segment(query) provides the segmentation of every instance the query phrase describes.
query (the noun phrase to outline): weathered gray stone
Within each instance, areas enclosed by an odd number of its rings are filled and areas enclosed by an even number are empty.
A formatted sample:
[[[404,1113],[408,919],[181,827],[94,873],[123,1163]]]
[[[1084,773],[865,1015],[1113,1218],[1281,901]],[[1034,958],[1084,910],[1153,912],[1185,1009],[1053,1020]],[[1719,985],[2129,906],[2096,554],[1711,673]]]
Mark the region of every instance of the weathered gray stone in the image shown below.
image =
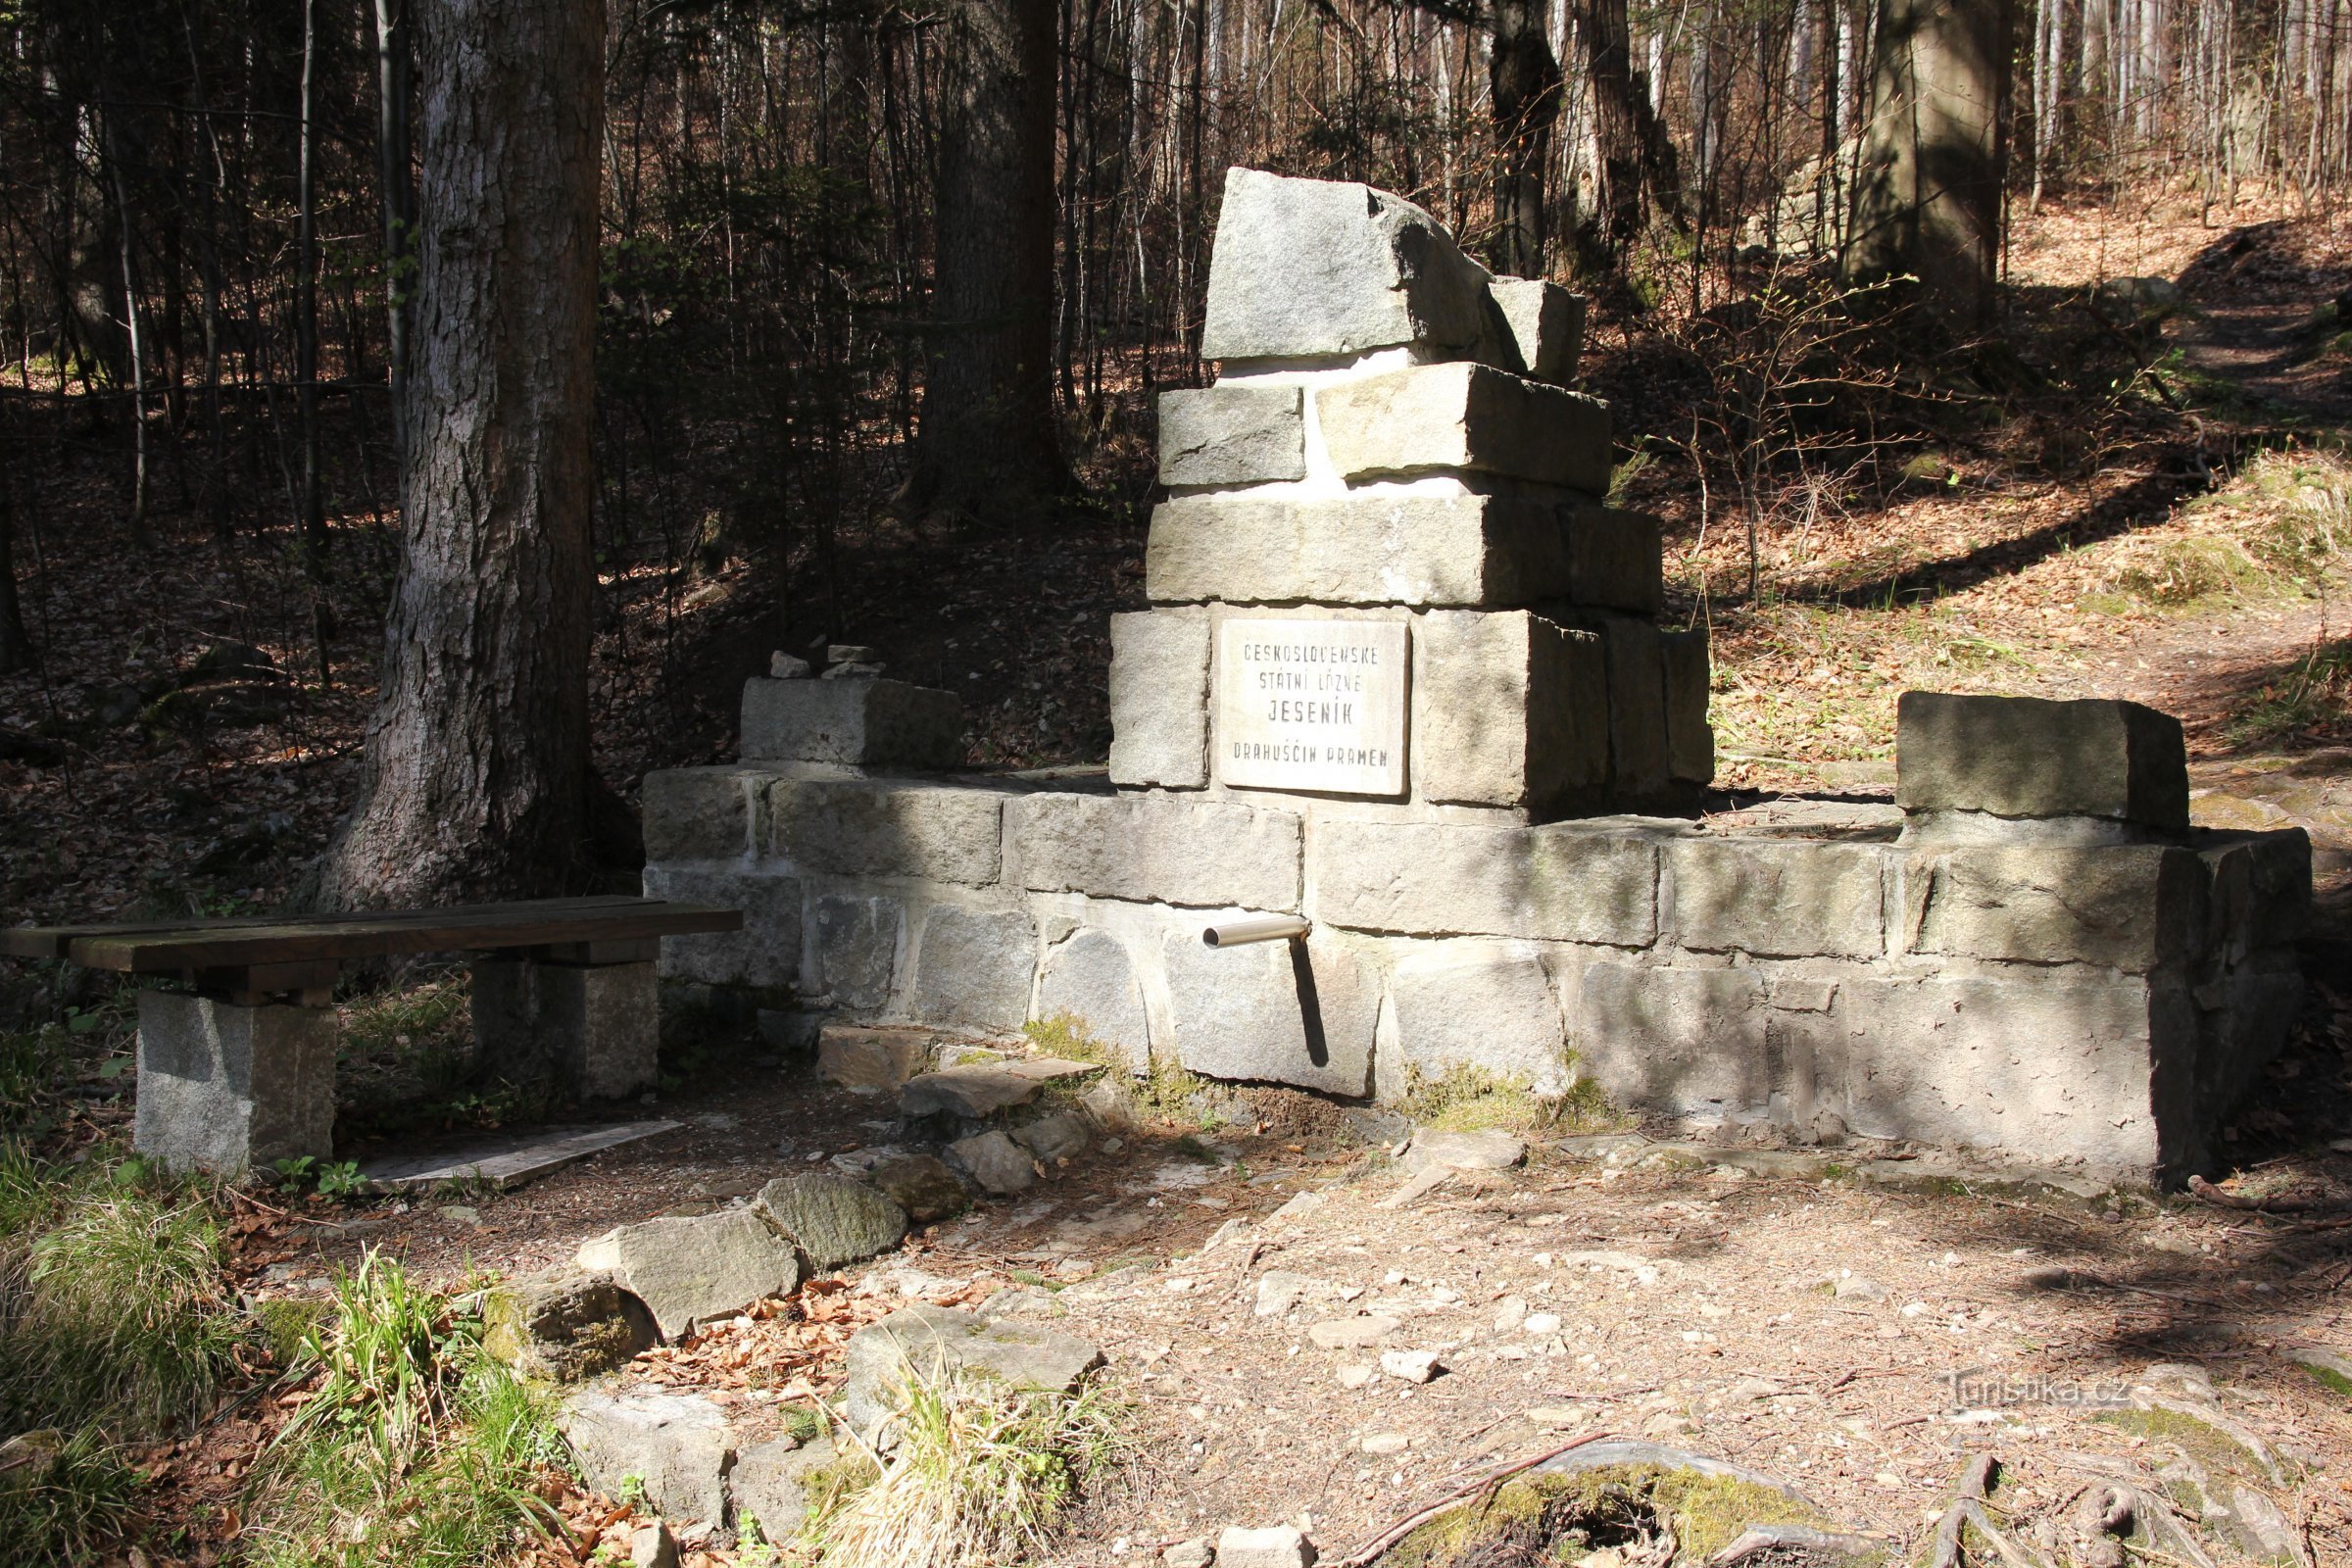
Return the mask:
[[[331,1155],[335,1104],[336,1018],[333,1008],[272,1004],[251,1006],[185,993],[143,990],[138,993],[139,1020],[133,1148],[176,1173],[199,1170],[231,1177],[281,1158],[309,1155],[323,1161]]]
[[[908,1216],[899,1203],[879,1190],[848,1177],[822,1173],[803,1173],[771,1180],[761,1190],[752,1206],[775,1229],[797,1246],[813,1272],[827,1272],[897,1248],[906,1235]]]
[[[1666,692],[1660,633],[1651,621],[1619,615],[1592,616],[1591,625],[1599,632],[1606,658],[1610,750],[1610,790],[1621,799],[1636,800],[1660,794],[1670,781]]]
[[[1401,1325],[1396,1318],[1373,1313],[1331,1320],[1309,1326],[1308,1339],[1320,1349],[1368,1348],[1395,1333]]]
[[[773,869],[715,868],[710,866],[648,863],[641,876],[644,896],[742,909],[744,926],[732,932],[664,937],[661,941],[660,974],[662,978],[690,980],[715,986],[785,988],[797,985],[801,974],[803,884],[799,878]]]
[[[1597,793],[1605,781],[1608,755],[1606,672],[1599,639],[1525,612],[1433,611],[1415,619],[1412,698],[1412,762],[1418,799],[1436,802],[1510,806],[1544,813]]]
[[[851,1427],[861,1434],[872,1434],[895,1414],[905,1385],[910,1378],[939,1383],[963,1374],[977,1374],[1015,1388],[1030,1387],[1060,1393],[1073,1392],[1085,1375],[1102,1364],[1102,1354],[1094,1345],[1037,1325],[924,1304],[908,1306],[863,1328],[851,1338],[846,1356],[847,1383],[845,1412]]]
[[[763,1298],[786,1294],[798,1284],[801,1272],[792,1247],[749,1209],[728,1209],[694,1217],[667,1216],[615,1228],[581,1244],[574,1260],[584,1272],[606,1272],[646,1304],[665,1339],[675,1340],[699,1323],[730,1315]]]
[[[470,1010],[479,1062],[484,1071],[517,1085],[550,1085],[572,1100],[609,1100],[633,1097],[655,1087],[659,1078],[659,985],[654,962],[577,965],[485,955],[471,962]]]
[[[1496,276],[1489,280],[1489,292],[1502,320],[1517,363],[1504,367],[1535,380],[1564,387],[1575,378],[1582,347],[1587,310],[1586,298],[1556,284],[1542,279]]]
[[[1557,508],[1542,502],[1471,495],[1388,494],[1313,499],[1197,496],[1174,499],[1155,508],[1146,550],[1146,594],[1155,603],[1213,601],[1244,604],[1411,605],[1473,607],[1521,606],[1550,597],[1575,597],[1578,582]],[[1623,564],[1599,559],[1598,541],[1587,550],[1588,576],[1596,584],[1626,572]]]
[[[1068,1111],[1054,1111],[1010,1129],[1010,1137],[1039,1160],[1048,1164],[1075,1157],[1084,1152],[1091,1140],[1085,1119]]]
[[[961,1184],[941,1160],[926,1154],[912,1154],[876,1164],[868,1173],[868,1180],[905,1209],[910,1219],[917,1224],[928,1224],[961,1213],[968,1205],[968,1196]]]
[[[651,861],[743,858],[753,853],[759,840],[755,828],[768,774],[759,769],[732,765],[655,770],[643,778],[640,795],[646,857]]]
[[[778,780],[770,786],[768,798],[770,852],[791,861],[796,869],[849,876],[902,876],[975,886],[993,884],[999,876],[1001,812],[1008,796],[996,790],[884,780]]]
[[[896,1091],[901,1085],[928,1067],[932,1054],[932,1037],[928,1031],[894,1028],[871,1028],[828,1024],[822,1028],[818,1044],[817,1077],[855,1091]]]
[[[1379,1000],[1377,980],[1349,952],[1329,942],[1270,942],[1226,949],[1208,949],[1190,926],[1166,931],[1161,951],[1171,1005],[1173,1051],[1186,1069],[1220,1079],[1284,1083],[1352,1098],[1366,1095]]]
[[[1601,960],[1583,970],[1571,1041],[1580,1062],[1614,1105],[1672,1113],[1726,1115],[1764,1108],[1767,1102],[1766,1017],[1763,987],[1752,972],[1740,970],[1662,968]]]
[[[1228,171],[1212,255],[1200,351],[1203,358],[1222,361],[1356,355],[1379,348],[1415,343],[1465,349],[1479,342],[1489,323],[1484,270],[1462,256],[1444,227],[1419,207],[1362,184],[1298,179],[1238,168]]]
[[[1158,401],[1158,478],[1163,485],[1237,485],[1298,480],[1306,476],[1302,400],[1299,387],[1234,385],[1161,392]]]
[[[949,1144],[945,1152],[949,1162],[967,1176],[981,1190],[994,1196],[1006,1196],[1023,1191],[1035,1183],[1036,1175],[1030,1154],[1019,1149],[1003,1131],[992,1129]]]
[[[2109,700],[2059,701],[1912,691],[1898,701],[1897,802],[1908,811],[1974,810],[2006,817],[2099,816],[2173,832],[2186,829],[2188,797],[2184,738],[2178,719],[2138,704]]]
[[[630,1534],[631,1568],[678,1568],[680,1558],[677,1541],[664,1522],[657,1520],[652,1524],[635,1528]]]
[[[1316,390],[1316,413],[1327,453],[1342,475],[1351,481],[1437,472],[1473,472],[1563,486],[1597,498],[1608,489],[1612,457],[1609,411],[1596,399],[1467,362],[1418,366],[1323,386]]]
[[[1503,1129],[1494,1128],[1463,1132],[1418,1128],[1405,1154],[1406,1169],[1416,1171],[1432,1166],[1462,1170],[1502,1170],[1518,1164],[1525,1158],[1526,1147],[1522,1140]]]
[[[1855,1134],[2028,1152],[2038,1162],[2151,1174],[2164,1160],[2163,1143],[2188,1144],[2194,1111],[2185,1102],[2193,1030],[2184,1014],[2166,1014],[2142,980],[2044,976],[2027,980],[1846,981],[1832,1013],[1784,1016],[1811,1026],[1809,1048],[1821,1099]],[[2160,1116],[2173,1130],[2160,1140]]]
[[[741,756],[746,760],[803,760],[867,767],[952,768],[961,761],[965,718],[961,701],[955,694],[883,678],[804,680],[754,677],[745,682],[741,720]]]
[[[1205,906],[1234,906],[1276,911],[1296,910],[1299,895],[1300,821],[1298,814],[1218,800],[1173,796],[1095,796],[1054,793],[1020,797],[1009,804],[1007,829],[1024,884],[1033,892],[1078,892],[1093,897]]]
[[[1030,916],[1022,910],[988,911],[935,905],[924,916],[916,956],[910,1005],[913,1016],[927,1021],[1005,1033],[1017,1032],[1027,1019],[1035,964],[1036,931]]]
[[[1873,846],[1797,841],[1763,841],[1706,836],[1675,841],[1664,852],[1674,879],[1672,933],[1684,947],[1699,951],[1739,951],[1760,956],[1871,957],[1885,952],[1883,874],[1888,853]]]
[[[1048,949],[1040,972],[1035,1015],[1042,1020],[1064,1020],[1084,1037],[1106,1049],[1131,1070],[1141,1070],[1149,1062],[1149,1032],[1144,1001],[1125,943],[1109,932],[1096,927],[1082,927]]]
[[[2091,963],[2141,973],[2187,957],[2203,930],[2208,888],[2207,868],[2194,853],[2154,844],[2088,848],[2042,846],[1966,849],[1911,858],[1904,870],[1906,927],[1910,951],[2044,963]]]
[[[1216,1561],[1223,1568],[1307,1568],[1315,1561],[1314,1551],[1296,1526],[1283,1525],[1256,1529],[1226,1527],[1218,1538]]]
[[[526,1377],[562,1383],[578,1381],[619,1366],[661,1341],[655,1320],[642,1301],[619,1287],[612,1276],[560,1268],[503,1283],[484,1294],[482,1346],[489,1354]]]
[[[902,901],[887,895],[863,896],[830,894],[813,899],[810,910],[813,967],[810,983],[815,994],[829,997],[835,1006],[865,1010],[880,1007],[891,997],[903,917]]]
[[[2194,1102],[2202,1116],[2217,1119],[2228,1114],[2261,1079],[2263,1070],[2285,1046],[2306,997],[2305,982],[2292,956],[2281,956],[2276,969],[2244,968],[2195,989],[2195,1001],[2207,1011],[2197,1051]]]
[[[1110,778],[1115,784],[1188,789],[1207,783],[1207,687],[1210,660],[1210,628],[1206,613],[1195,608],[1113,614],[1110,619],[1109,711],[1114,732],[1108,758]]]
[[[1043,1086],[1039,1080],[984,1066],[954,1066],[919,1075],[903,1086],[900,1099],[901,1113],[910,1119],[940,1114],[980,1121],[999,1111],[1034,1101]]]
[[[1707,717],[1712,673],[1707,634],[1703,629],[1661,632],[1659,639],[1665,691],[1668,772],[1673,781],[1704,785],[1711,782],[1714,774],[1714,736]]]
[[[756,1521],[762,1540],[774,1545],[791,1543],[808,1517],[809,1477],[833,1462],[837,1450],[829,1433],[806,1445],[783,1437],[743,1449],[729,1478],[733,1505],[738,1522]]]
[[[618,1498],[633,1482],[660,1516],[676,1521],[700,1520],[721,1528],[728,1523],[727,1474],[735,1459],[735,1437],[723,1412],[708,1396],[693,1394],[614,1393],[592,1389],[576,1394],[559,1409],[557,1423],[579,1462],[582,1478],[591,1489]]]
[[[1410,935],[1485,934],[1642,948],[1656,940],[1658,849],[1649,839],[1632,834],[1586,831],[1568,823],[1535,827],[1332,820],[1319,823],[1309,849],[1314,919],[1339,926]]]
[[[1660,524],[1652,515],[1588,503],[1563,501],[1553,508],[1562,527],[1567,561],[1566,601],[1573,606],[1623,611],[1636,615],[1656,616],[1663,605],[1662,544]]]
[[[1491,942],[1463,941],[1414,945],[1396,960],[1389,993],[1402,1060],[1430,1080],[1442,1079],[1448,1071],[1469,1066],[1522,1081],[1537,1095],[1559,1095],[1569,1087],[1560,1006],[1543,963],[1529,952]],[[1390,1067],[1382,1066],[1384,1100],[1401,1088],[1388,1082]]]
[[[2310,838],[2300,827],[2230,836],[2220,843],[2202,842],[2199,849],[2212,873],[2208,952],[2225,963],[2237,964],[2265,951],[2288,947],[2301,939],[2309,923],[2312,901],[2312,865]]]

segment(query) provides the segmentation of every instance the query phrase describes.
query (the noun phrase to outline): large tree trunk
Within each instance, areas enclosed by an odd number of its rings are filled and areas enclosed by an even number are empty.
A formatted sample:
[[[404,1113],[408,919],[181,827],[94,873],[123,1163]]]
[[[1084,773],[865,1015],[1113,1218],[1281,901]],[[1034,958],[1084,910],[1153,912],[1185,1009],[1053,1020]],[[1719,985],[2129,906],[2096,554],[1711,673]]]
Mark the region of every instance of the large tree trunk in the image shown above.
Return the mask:
[[[1002,514],[1066,485],[1053,398],[1054,101],[1055,81],[1056,0],[959,0],[950,16],[941,113],[934,288],[926,384],[910,475],[898,500],[903,510]]]
[[[1510,275],[1543,276],[1546,236],[1544,178],[1553,126],[1560,109],[1564,79],[1548,41],[1548,0],[1494,0],[1490,80],[1497,162],[1494,194],[1496,234],[1493,256],[1497,270]]]
[[[325,858],[317,901],[329,908],[538,896],[579,889],[589,874],[587,668],[590,644],[593,364],[604,24],[599,0],[422,0],[415,14],[421,83],[418,269],[403,476],[404,561],[358,802]]]
[[[1870,121],[1865,129],[1845,276],[1860,281],[1906,273],[1918,278],[1930,300],[1955,319],[1982,326],[1993,315],[2001,238],[2012,18],[2010,0],[1879,0]]]
[[[1688,230],[1682,208],[1681,178],[1673,141],[1655,113],[1645,76],[1633,71],[1625,0],[1576,0],[1592,96],[1595,137],[1599,154],[1599,213],[1581,239],[1588,260],[1604,264],[1619,261],[1642,231],[1647,212],[1656,211],[1680,230]]]

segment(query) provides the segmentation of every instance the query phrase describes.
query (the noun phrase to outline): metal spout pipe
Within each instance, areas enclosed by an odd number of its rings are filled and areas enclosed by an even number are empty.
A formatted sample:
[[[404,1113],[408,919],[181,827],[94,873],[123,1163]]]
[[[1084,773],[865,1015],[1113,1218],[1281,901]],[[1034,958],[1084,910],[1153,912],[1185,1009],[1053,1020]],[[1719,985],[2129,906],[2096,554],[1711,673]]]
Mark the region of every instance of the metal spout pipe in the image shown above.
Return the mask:
[[[1309,929],[1308,921],[1298,916],[1277,915],[1235,920],[1209,926],[1202,930],[1202,941],[1206,947],[1217,948],[1304,937]]]

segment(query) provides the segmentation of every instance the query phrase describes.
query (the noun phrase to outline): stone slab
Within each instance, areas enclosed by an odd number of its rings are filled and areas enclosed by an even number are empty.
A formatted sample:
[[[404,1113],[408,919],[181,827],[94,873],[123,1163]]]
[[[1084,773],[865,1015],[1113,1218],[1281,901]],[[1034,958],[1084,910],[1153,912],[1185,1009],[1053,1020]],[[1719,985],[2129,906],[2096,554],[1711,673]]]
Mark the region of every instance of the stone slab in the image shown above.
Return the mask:
[[[1594,527],[1590,538],[1564,531],[1558,508],[1543,502],[1470,495],[1404,494],[1255,500],[1248,496],[1183,496],[1155,507],[1146,548],[1146,594],[1154,604],[1197,603],[1511,607],[1589,591],[1607,604],[1628,593],[1641,599],[1639,545]],[[1656,598],[1654,527],[1651,551],[1649,599]]]
[[[1884,875],[1889,853],[1877,847],[1810,842],[1759,842],[1705,835],[1674,842],[1664,851],[1673,878],[1672,933],[1684,947],[1698,951],[1737,951],[1762,956],[1811,956],[1875,957],[1886,952]]]
[[[796,1245],[813,1272],[828,1272],[897,1248],[906,1236],[909,1218],[900,1204],[875,1188],[842,1175],[802,1173],[771,1180],[761,1190],[752,1205],[776,1231]]]
[[[925,1022],[956,1025],[1003,1035],[1017,1032],[1028,1016],[1036,959],[1036,924],[1024,910],[987,910],[938,904],[925,912],[915,953],[908,1006],[911,1015]]]
[[[1762,1110],[1768,1102],[1765,988],[1750,970],[1665,968],[1602,960],[1587,965],[1582,972],[1571,1041],[1581,1069],[1592,1075],[1612,1104],[1658,1112],[1729,1117]]]
[[[870,1436],[894,1415],[904,1384],[911,1377],[934,1382],[973,1373],[1011,1387],[1068,1393],[1104,1360],[1100,1349],[1085,1341],[1035,1324],[925,1304],[906,1306],[852,1335],[847,1350],[845,1415],[854,1430]]]
[[[1082,927],[1048,949],[1041,966],[1035,1011],[1040,1021],[1065,1020],[1077,1033],[1104,1048],[1129,1070],[1142,1071],[1149,1065],[1149,1030],[1147,1009],[1130,954],[1121,939],[1099,927]]]
[[[1623,611],[1634,615],[1655,617],[1663,607],[1662,532],[1657,518],[1648,514],[1590,503],[1562,502],[1553,508],[1562,530],[1566,560],[1565,601],[1572,606]]]
[[[1659,639],[1666,706],[1667,769],[1675,782],[1703,785],[1711,783],[1714,772],[1714,736],[1707,718],[1711,684],[1711,663],[1708,637],[1703,629],[1660,632]]]
[[[1897,802],[1908,811],[1966,810],[2015,818],[2083,815],[2111,818],[2164,831],[2185,831],[2189,815],[2184,735],[2177,718],[2137,704],[2102,699],[2060,701],[1913,691],[1900,695],[1897,718]]]
[[[816,1072],[820,1080],[858,1091],[894,1091],[928,1066],[933,1054],[934,1036],[927,1030],[827,1024],[820,1030]]]
[[[1228,617],[1217,624],[1212,760],[1218,779],[1227,786],[1367,796],[1401,796],[1405,790],[1407,687],[1410,630],[1401,619]]]
[[[1188,789],[1207,784],[1208,688],[1211,638],[1207,614],[1197,608],[1115,613],[1110,618],[1109,710],[1113,734],[1108,756],[1109,775],[1114,784]]]
[[[659,964],[661,976],[717,986],[780,989],[798,986],[801,976],[804,887],[801,879],[775,866],[746,867],[655,862],[645,866],[641,881],[643,896],[739,908],[745,913],[742,928],[731,932],[662,937]]]
[[[761,1540],[771,1544],[791,1543],[803,1527],[808,1513],[811,1478],[837,1458],[837,1450],[829,1434],[804,1445],[783,1437],[744,1449],[729,1476],[730,1492],[738,1522],[757,1521]]]
[[[2204,927],[2210,872],[2193,852],[2157,845],[2091,847],[2030,845],[1969,848],[1910,858],[1904,866],[1905,929],[1912,952],[2042,963],[2088,963],[2140,973],[2184,960],[2198,946]]]
[[[1396,958],[1389,985],[1397,1045],[1403,1061],[1429,1081],[1442,1080],[1448,1071],[1468,1067],[1518,1080],[1539,1096],[1559,1096],[1569,1088],[1562,1011],[1544,964],[1534,953],[1498,943],[1469,940],[1415,945]],[[1401,1086],[1391,1084],[1384,1054],[1382,1097],[1394,1099]]]
[[[1292,178],[1236,167],[1228,171],[1212,252],[1200,354],[1216,361],[1348,357],[1387,347],[1419,343],[1466,349],[1479,343],[1489,323],[1485,270],[1462,256],[1441,223],[1410,202],[1363,184]]]
[[[1504,806],[1546,813],[1599,794],[1607,779],[1608,748],[1606,667],[1598,637],[1525,612],[1433,611],[1417,618],[1412,703],[1415,796],[1429,802]]]
[[[1027,1190],[1037,1179],[1031,1155],[1020,1149],[1001,1129],[990,1129],[953,1142],[945,1147],[946,1161],[965,1175],[981,1191],[1001,1198]]]
[[[2208,950],[2225,963],[2236,964],[2265,952],[2288,947],[2300,940],[2309,926],[2312,910],[2313,872],[2311,839],[2301,827],[2265,832],[2220,835],[2197,846],[2212,871]]]
[[[883,1005],[892,995],[904,921],[903,901],[890,895],[824,894],[810,901],[808,912],[811,967],[809,990],[812,994],[829,998],[835,1006],[868,1012]]]
[[[550,1085],[568,1101],[605,1101],[632,1098],[657,1086],[659,1078],[660,999],[655,962],[579,965],[483,955],[470,962],[469,1003],[478,1062],[483,1071],[516,1085]]]
[[[1380,1000],[1376,975],[1350,953],[1328,942],[1268,942],[1224,949],[1208,949],[1190,926],[1169,929],[1162,938],[1162,962],[1170,999],[1171,1048],[1184,1068],[1226,1080],[1281,1083],[1352,1098],[1366,1095]]]
[[[526,1377],[561,1383],[577,1382],[612,1369],[659,1343],[659,1331],[649,1310],[609,1276],[560,1268],[497,1285],[483,1295],[483,1348],[489,1354]]]
[[[275,1004],[253,1006],[183,993],[143,990],[138,993],[137,1087],[132,1147],[175,1173],[197,1170],[231,1177],[286,1157],[330,1158],[335,1108],[336,1018],[333,1008]]]
[[[646,774],[639,789],[646,857],[649,861],[739,859],[752,854],[758,842],[756,827],[768,774],[760,769],[733,765],[654,770]]]
[[[404,1153],[394,1151],[373,1155],[361,1165],[366,1191],[381,1194],[425,1194],[452,1184],[486,1185],[505,1192],[601,1152],[671,1131],[684,1124],[673,1120],[655,1119],[598,1126],[555,1126],[468,1139],[428,1152]]]
[[[1587,312],[1586,298],[1550,281],[1498,275],[1491,279],[1488,286],[1515,362],[1504,367],[1535,380],[1564,387],[1575,378],[1583,345]]]
[[[1667,788],[1671,777],[1664,662],[1659,629],[1648,620],[1614,614],[1592,617],[1586,622],[1600,634],[1606,661],[1610,745],[1610,790],[1621,800],[1634,801],[1657,796]]]
[[[1440,473],[1475,473],[1559,486],[1596,498],[1608,490],[1612,460],[1610,411],[1598,400],[1467,362],[1418,366],[1322,386],[1314,393],[1316,414],[1326,450],[1339,472],[1351,483]]]
[[[741,714],[741,757],[746,760],[800,760],[866,767],[951,768],[961,762],[965,713],[956,695],[886,678],[810,680],[753,677],[745,682]]]
[[[1278,912],[1295,911],[1299,898],[1300,818],[1293,812],[1250,806],[1238,802],[1177,796],[1102,796],[1040,792],[1009,803],[1006,829],[1025,887],[1034,892],[1071,892],[1099,898],[1213,907],[1236,906]]]
[[[1408,935],[1497,935],[1634,948],[1647,948],[1657,937],[1658,849],[1653,841],[1640,834],[1587,830],[1567,823],[1531,827],[1320,820],[1307,847],[1312,918],[1337,926]]]
[[[768,852],[801,871],[858,877],[904,877],[972,886],[993,885],[999,878],[1001,816],[1009,795],[998,790],[886,780],[777,780],[768,787]]]
[[[759,1299],[791,1292],[801,1276],[793,1247],[750,1208],[735,1208],[693,1217],[667,1216],[618,1227],[581,1243],[574,1260],[584,1272],[607,1272],[647,1305],[665,1339],[675,1341],[698,1324],[734,1314]]]
[[[1302,394],[1298,386],[1228,385],[1162,392],[1158,400],[1158,479],[1165,486],[1228,486],[1299,480],[1306,477]]]
[[[722,1410],[707,1396],[693,1394],[616,1393],[592,1388],[575,1395],[559,1409],[556,1422],[579,1462],[582,1478],[590,1488],[617,1498],[633,1479],[653,1510],[668,1521],[700,1520],[720,1528],[728,1523],[727,1474],[736,1457],[735,1436]]]

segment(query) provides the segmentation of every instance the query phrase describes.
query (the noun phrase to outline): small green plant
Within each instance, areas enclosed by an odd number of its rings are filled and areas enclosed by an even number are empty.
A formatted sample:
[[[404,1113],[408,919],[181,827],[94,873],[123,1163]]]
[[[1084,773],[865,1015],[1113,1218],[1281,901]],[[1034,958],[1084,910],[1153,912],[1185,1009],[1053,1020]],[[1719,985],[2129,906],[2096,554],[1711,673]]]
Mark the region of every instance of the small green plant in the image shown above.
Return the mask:
[[[367,1180],[356,1161],[329,1162],[318,1169],[316,1189],[319,1195],[332,1199],[357,1195],[367,1184]]]
[[[307,1190],[314,1184],[317,1164],[315,1156],[307,1155],[280,1157],[271,1163],[271,1169],[277,1186],[287,1191],[298,1193]]]
[[[812,1508],[808,1534],[827,1568],[959,1568],[965,1564],[1020,1560],[1036,1554],[1081,1486],[1120,1451],[1119,1407],[1093,1389],[1071,1396],[964,1373],[933,1378],[909,1369],[900,1392],[896,1444],[886,1462],[870,1454],[876,1472],[870,1483],[823,1499],[821,1511]]]

